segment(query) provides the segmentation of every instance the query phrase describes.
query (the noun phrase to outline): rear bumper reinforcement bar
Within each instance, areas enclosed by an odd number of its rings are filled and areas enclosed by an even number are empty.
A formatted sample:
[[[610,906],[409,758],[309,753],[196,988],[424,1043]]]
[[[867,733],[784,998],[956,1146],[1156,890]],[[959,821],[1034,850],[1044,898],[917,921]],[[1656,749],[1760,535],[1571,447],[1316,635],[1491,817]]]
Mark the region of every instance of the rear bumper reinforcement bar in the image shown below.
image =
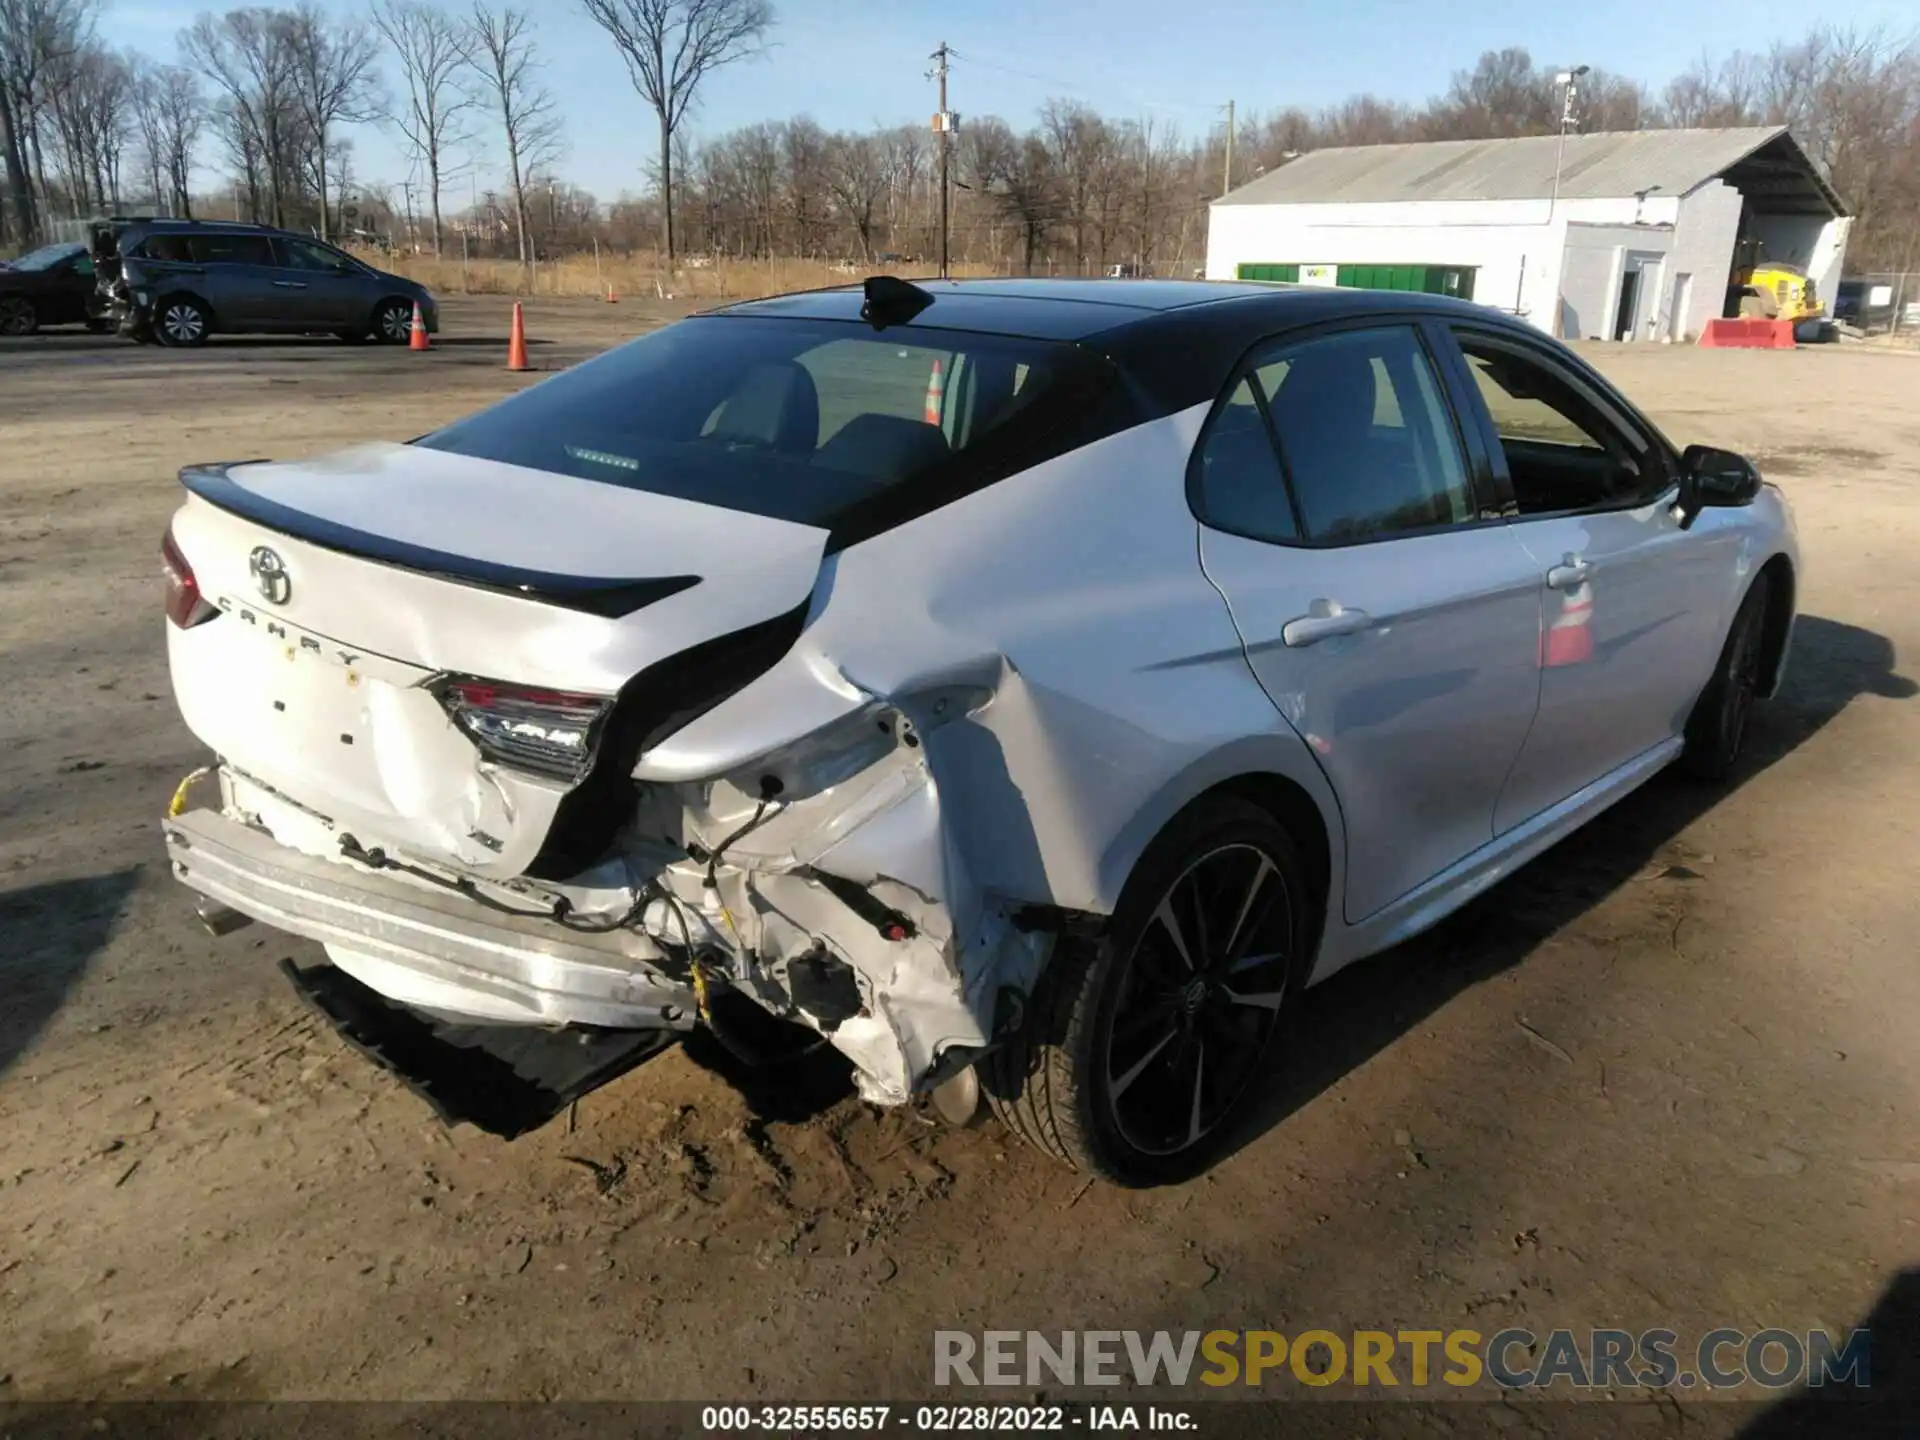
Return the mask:
[[[632,935],[572,936],[545,921],[496,913],[452,892],[443,895],[289,849],[265,833],[211,810],[195,810],[164,821],[172,869],[181,882],[202,895],[281,930],[335,947],[335,960],[393,999],[469,1014],[542,1025],[576,1024],[616,1028],[691,1029],[695,1010],[692,991],[621,948]]]

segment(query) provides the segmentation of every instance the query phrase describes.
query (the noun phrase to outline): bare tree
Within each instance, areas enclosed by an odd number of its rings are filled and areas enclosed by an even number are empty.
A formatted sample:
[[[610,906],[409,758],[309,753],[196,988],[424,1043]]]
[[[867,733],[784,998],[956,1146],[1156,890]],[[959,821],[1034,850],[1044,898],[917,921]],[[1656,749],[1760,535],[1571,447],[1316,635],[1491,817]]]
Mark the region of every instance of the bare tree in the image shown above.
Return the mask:
[[[880,140],[888,179],[887,220],[891,244],[896,250],[901,247],[900,235],[914,225],[914,197],[925,181],[930,183],[932,146],[927,132],[920,126],[907,125],[895,127],[884,133]]]
[[[670,266],[676,253],[673,219],[673,139],[705,76],[718,68],[759,53],[775,15],[770,0],[581,0],[587,14],[608,33],[623,59],[635,88],[654,110],[658,121],[662,212],[662,248]]]
[[[69,211],[76,217],[93,208],[117,207],[121,160],[132,125],[132,72],[128,61],[92,43],[64,56],[47,70],[48,112],[57,149],[61,189]]]
[[[496,111],[506,146],[520,263],[525,264],[532,258],[526,174],[555,162],[562,148],[562,133],[552,94],[538,80],[530,12],[507,4],[495,12],[482,0],[475,0],[472,21],[472,62]]]
[[[1039,135],[1017,136],[1002,120],[986,116],[962,131],[959,159],[965,186],[989,199],[998,212],[1018,225],[1022,241],[1022,268],[1031,275],[1040,248],[1061,216],[1057,179],[1052,159]]]
[[[35,179],[43,199],[48,191],[40,130],[50,114],[49,75],[89,44],[99,0],[0,0],[0,168],[4,168],[7,192],[21,241],[28,243],[40,235],[40,217],[35,198]]]
[[[882,195],[886,192],[890,178],[882,146],[874,137],[862,135],[838,135],[830,143],[826,154],[825,181],[836,207],[855,230],[864,260],[871,262],[874,253],[873,240],[875,213]]]
[[[286,225],[291,194],[299,183],[299,143],[302,128],[297,91],[298,63],[289,13],[258,8],[233,10],[218,18],[204,14],[180,36],[181,53],[216,85],[223,95],[222,122],[230,153],[240,162],[247,182],[250,218],[259,219],[264,189],[268,218],[274,225]]]
[[[336,126],[369,120],[378,109],[375,81],[376,40],[361,21],[353,19],[330,21],[311,0],[304,0],[287,15],[288,42],[292,56],[292,88],[297,109],[306,131],[319,205],[319,235],[324,240],[331,236],[328,172]]]
[[[475,99],[461,84],[472,64],[472,37],[465,24],[423,0],[374,0],[373,23],[386,38],[399,60],[408,96],[392,117],[414,154],[425,166],[435,254],[441,253],[444,236],[440,201],[443,175],[449,152],[470,138],[463,122]]]
[[[205,101],[194,73],[179,66],[165,66],[154,76],[150,102],[155,113],[156,135],[159,146],[159,168],[167,187],[168,209],[182,218],[192,217],[190,185],[193,157],[204,123]]]

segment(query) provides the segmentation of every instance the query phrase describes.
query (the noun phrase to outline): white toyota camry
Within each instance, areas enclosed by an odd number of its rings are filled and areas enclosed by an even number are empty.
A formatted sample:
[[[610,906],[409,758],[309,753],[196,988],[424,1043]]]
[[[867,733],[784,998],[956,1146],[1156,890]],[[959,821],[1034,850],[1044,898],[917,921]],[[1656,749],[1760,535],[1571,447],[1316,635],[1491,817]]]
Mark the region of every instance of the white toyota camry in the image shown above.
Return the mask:
[[[741,996],[830,1040],[873,1102],[988,1100],[1016,1131],[1069,1164],[1130,1184],[1190,1175],[1220,1152],[1285,1012],[1309,985],[1432,924],[1670,764],[1716,779],[1733,766],[1753,701],[1779,686],[1794,617],[1798,553],[1784,499],[1736,454],[1676,446],[1578,356],[1499,313],[1431,296],[1184,282],[899,282],[744,303],[665,327],[425,437],[307,460],[193,466],[165,541],[169,657],[181,712],[218,761],[182,787],[165,826],[175,871],[218,927],[253,918],[320,942],[339,971],[425,1016],[530,1026],[689,1030]]]

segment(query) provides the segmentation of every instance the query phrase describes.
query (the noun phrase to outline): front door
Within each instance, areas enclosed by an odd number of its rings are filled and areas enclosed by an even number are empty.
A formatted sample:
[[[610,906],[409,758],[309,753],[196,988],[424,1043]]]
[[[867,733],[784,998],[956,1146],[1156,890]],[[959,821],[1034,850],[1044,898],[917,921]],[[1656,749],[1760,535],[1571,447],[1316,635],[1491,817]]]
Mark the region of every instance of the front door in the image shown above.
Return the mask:
[[[1307,743],[1337,793],[1347,837],[1346,919],[1358,922],[1491,840],[1495,800],[1526,735],[1538,698],[1539,578],[1533,561],[1503,523],[1483,524],[1455,423],[1419,330],[1412,324],[1377,325],[1275,344],[1257,353],[1218,409],[1194,461],[1203,568],[1226,599],[1254,670],[1269,696]]]
[[[1732,541],[1681,529],[1672,512],[1677,475],[1673,456],[1587,377],[1525,340],[1461,328],[1456,333],[1486,412],[1475,420],[1489,428],[1496,460],[1511,486],[1518,515],[1510,529],[1530,558],[1544,598],[1539,713],[1496,808],[1496,832],[1509,829],[1679,733],[1717,655]]]
[[[332,331],[366,327],[371,317],[371,306],[363,291],[362,273],[350,260],[330,247],[295,237],[277,237],[275,243],[281,264],[275,285],[283,291],[285,310],[291,328]]]

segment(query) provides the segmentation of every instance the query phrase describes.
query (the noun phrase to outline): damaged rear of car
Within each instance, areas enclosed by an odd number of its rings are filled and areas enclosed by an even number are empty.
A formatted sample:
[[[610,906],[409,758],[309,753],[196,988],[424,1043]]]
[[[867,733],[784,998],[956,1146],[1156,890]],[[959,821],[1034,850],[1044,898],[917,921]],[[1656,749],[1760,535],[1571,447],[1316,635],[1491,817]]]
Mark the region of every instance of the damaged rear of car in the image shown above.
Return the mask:
[[[174,867],[216,928],[252,917],[323,943],[333,964],[394,1002],[450,1020],[624,1029],[693,1028],[723,987],[818,1031],[851,1060],[865,1098],[894,1105],[928,1093],[1019,1033],[1053,948],[1112,910],[1130,864],[1194,779],[1173,779],[1253,731],[1298,748],[1248,673],[1228,615],[1194,562],[1193,523],[1176,484],[1204,411],[1167,414],[1086,333],[1130,316],[1103,306],[1025,304],[996,331],[1008,307],[945,293],[946,325],[907,323],[926,300],[881,292],[765,302],[672,325],[408,445],[370,445],[317,461],[196,466],[165,540],[169,655],[181,711],[219,761],[183,784],[166,826]]]

